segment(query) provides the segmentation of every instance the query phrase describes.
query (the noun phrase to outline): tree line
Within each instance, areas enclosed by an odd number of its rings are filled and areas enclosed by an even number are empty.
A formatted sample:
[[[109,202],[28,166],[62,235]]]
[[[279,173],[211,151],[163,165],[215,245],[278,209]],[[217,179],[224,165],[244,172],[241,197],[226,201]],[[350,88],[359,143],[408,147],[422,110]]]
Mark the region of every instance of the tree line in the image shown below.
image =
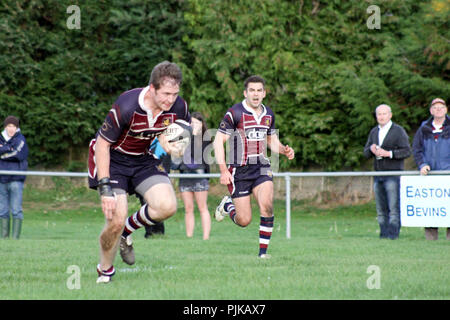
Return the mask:
[[[429,117],[428,105],[434,97],[450,99],[450,45],[449,6],[446,0],[415,1],[411,0],[373,1],[343,1],[243,0],[237,1],[202,0],[132,1],[110,0],[95,1],[20,0],[0,3],[0,117],[14,114],[20,117],[22,130],[30,147],[30,165],[56,166],[66,162],[68,153],[85,148],[101,124],[111,105],[122,91],[147,85],[152,67],[162,60],[174,61],[182,67],[184,78],[181,94],[188,102],[192,111],[200,111],[207,117],[209,128],[216,128],[227,108],[243,99],[243,80],[250,75],[258,74],[266,78],[268,94],[265,101],[277,115],[276,124],[282,141],[296,149],[296,161],[290,162],[281,159],[281,169],[304,170],[316,165],[328,171],[359,167],[363,160],[362,149],[370,129],[375,125],[374,110],[378,104],[387,103],[393,108],[394,121],[405,127],[411,138],[422,121]],[[379,28],[370,28],[368,21],[375,14],[368,10],[369,4],[379,7]],[[78,18],[66,9],[73,4],[79,8],[79,28],[70,28],[68,19]]]

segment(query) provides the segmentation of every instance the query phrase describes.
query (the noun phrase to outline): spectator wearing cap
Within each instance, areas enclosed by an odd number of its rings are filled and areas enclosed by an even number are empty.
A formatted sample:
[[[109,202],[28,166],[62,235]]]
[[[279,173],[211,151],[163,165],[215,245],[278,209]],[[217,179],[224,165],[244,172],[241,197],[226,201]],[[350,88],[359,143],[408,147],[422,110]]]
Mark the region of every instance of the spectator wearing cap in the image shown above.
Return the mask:
[[[408,136],[403,128],[392,121],[392,112],[390,106],[382,104],[375,108],[375,114],[378,124],[370,131],[367,142],[364,148],[364,155],[368,158],[374,158],[374,171],[400,171],[404,169],[404,159],[408,158],[411,154],[411,150]],[[380,228],[380,239],[388,238],[393,240],[399,238],[400,228],[400,176],[374,176],[374,190],[378,223]]]
[[[420,127],[415,134],[413,142],[413,153],[416,164],[422,175],[427,175],[430,170],[450,170],[450,118],[447,113],[448,111],[445,100],[436,97],[430,104],[430,111],[431,117],[427,120],[423,121]],[[427,240],[438,240],[438,228],[431,228],[425,228],[425,236]],[[446,238],[450,241],[450,228],[447,228]]]
[[[17,240],[20,236],[23,218],[22,203],[22,194],[26,175],[6,175],[2,174],[0,177],[0,214],[1,238],[8,238],[10,233],[10,212],[12,216],[12,237]],[[28,154],[28,147],[25,138],[22,134],[19,127],[19,119],[14,116],[8,116],[4,121],[4,129],[0,136],[0,170],[19,171],[26,171],[28,166],[27,160]]]

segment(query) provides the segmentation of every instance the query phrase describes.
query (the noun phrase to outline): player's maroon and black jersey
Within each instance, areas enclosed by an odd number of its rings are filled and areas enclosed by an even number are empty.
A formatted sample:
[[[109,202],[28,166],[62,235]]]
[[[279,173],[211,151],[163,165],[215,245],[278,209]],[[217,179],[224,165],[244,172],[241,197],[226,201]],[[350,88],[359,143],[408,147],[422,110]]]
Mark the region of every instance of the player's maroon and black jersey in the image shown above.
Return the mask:
[[[275,133],[275,116],[273,112],[269,107],[262,105],[262,111],[259,116],[254,112],[252,108],[247,105],[246,100],[244,100],[240,103],[236,104],[229,108],[219,126],[218,130],[225,134],[231,135],[230,140],[230,149],[228,162],[231,167],[238,167],[250,164],[270,165],[269,160],[266,155],[267,136]]]
[[[169,125],[177,120],[183,120],[190,123],[190,115],[187,104],[181,97],[177,98],[169,111],[164,111],[154,115],[144,104],[144,96],[149,89],[148,87],[129,90],[120,95],[111,108],[102,126],[98,131],[95,138],[90,142],[89,149],[88,171],[89,177],[89,186],[95,189],[97,185],[97,167],[95,153],[96,140],[99,135],[111,144],[110,161],[110,177],[112,187],[122,189],[132,194],[138,184],[150,176],[155,174],[168,175],[160,165],[161,161],[150,152],[149,147],[153,140],[166,129]]]
[[[154,116],[151,111],[145,108],[144,103],[144,96],[149,89],[148,86],[144,88],[138,88],[127,91],[120,95],[111,108],[102,126],[97,134],[102,136],[105,140],[111,143],[111,149],[124,154],[136,156],[149,153],[149,147],[152,141],[168,127],[172,123],[179,119],[190,122],[190,116],[187,104],[181,97],[178,97],[169,111],[164,111]]]

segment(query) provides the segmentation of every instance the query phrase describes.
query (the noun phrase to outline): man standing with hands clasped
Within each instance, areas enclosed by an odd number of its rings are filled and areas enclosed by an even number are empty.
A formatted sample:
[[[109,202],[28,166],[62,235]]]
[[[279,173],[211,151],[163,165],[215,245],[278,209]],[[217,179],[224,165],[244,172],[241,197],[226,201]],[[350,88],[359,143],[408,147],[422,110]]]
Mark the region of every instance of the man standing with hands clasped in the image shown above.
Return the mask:
[[[402,127],[391,120],[392,116],[391,108],[385,104],[381,104],[376,108],[375,113],[378,125],[371,130],[366,144],[364,148],[364,154],[367,158],[374,157],[374,167],[375,171],[398,171],[404,169],[404,159],[410,156],[411,152],[408,135]],[[380,238],[398,239],[400,230],[400,176],[374,176],[374,189],[378,222],[380,227]]]
[[[432,117],[422,123],[414,137],[413,144],[413,152],[415,161],[420,171],[421,175],[427,175],[430,170],[450,170],[450,118],[447,114],[447,107],[444,99],[436,98],[431,102],[430,111]],[[438,240],[438,228],[425,228],[425,236],[427,240]],[[450,240],[450,228],[447,228],[446,240]]]

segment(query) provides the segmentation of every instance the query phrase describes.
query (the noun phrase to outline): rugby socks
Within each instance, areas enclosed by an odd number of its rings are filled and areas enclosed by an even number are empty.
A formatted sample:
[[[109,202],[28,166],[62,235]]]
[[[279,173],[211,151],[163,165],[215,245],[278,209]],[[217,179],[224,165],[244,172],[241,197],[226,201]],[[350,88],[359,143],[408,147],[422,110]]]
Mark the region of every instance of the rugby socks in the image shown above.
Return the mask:
[[[149,205],[145,204],[137,211],[134,214],[127,218],[124,229],[122,235],[122,237],[126,238],[127,237],[136,230],[142,227],[155,225],[157,222],[150,218],[149,214],[148,213],[148,206]]]
[[[106,270],[102,270],[100,264],[98,264],[97,267],[97,272],[99,277],[102,276],[107,276],[111,277],[115,274],[115,270],[114,266],[112,266],[108,269]]]
[[[235,207],[232,201],[228,202],[226,202],[224,206],[224,211],[228,213],[231,219],[235,224],[239,225],[235,220],[236,212]]]
[[[261,216],[260,218],[259,237],[259,256],[263,255],[261,254],[266,254],[267,250],[273,230],[274,216],[270,217],[265,217]]]

